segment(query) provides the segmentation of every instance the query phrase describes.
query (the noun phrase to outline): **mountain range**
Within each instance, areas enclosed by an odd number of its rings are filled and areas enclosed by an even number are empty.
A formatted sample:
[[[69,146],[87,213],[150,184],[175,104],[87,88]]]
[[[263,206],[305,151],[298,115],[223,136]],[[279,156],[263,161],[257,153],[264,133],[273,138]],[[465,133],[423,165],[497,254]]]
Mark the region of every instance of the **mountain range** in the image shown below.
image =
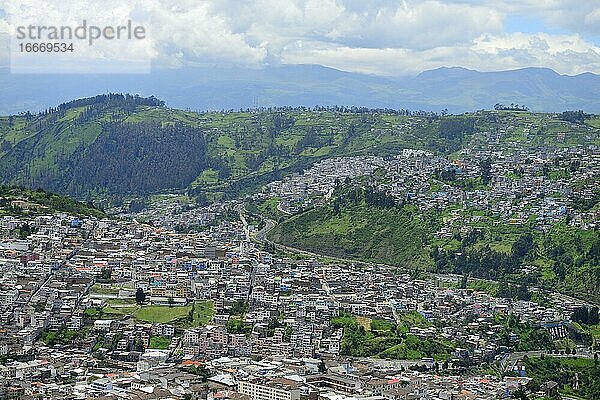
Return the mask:
[[[561,75],[548,68],[530,68],[493,72],[481,72],[458,67],[446,67],[425,71],[413,77],[385,77],[342,71],[318,65],[282,65],[257,69],[236,67],[215,68],[197,67],[155,70],[151,74],[128,75],[124,74],[108,75],[45,74],[35,75],[10,74],[8,69],[0,69],[0,114],[5,115],[28,111],[39,111],[73,99],[111,92],[137,93],[143,96],[153,95],[164,100],[170,107],[195,110],[217,110],[279,106],[352,105],[365,107],[439,111],[447,109],[451,114],[490,108],[496,103],[525,105],[532,111],[557,112],[569,109],[581,109],[590,113],[600,113],[600,75],[585,73],[574,76]]]

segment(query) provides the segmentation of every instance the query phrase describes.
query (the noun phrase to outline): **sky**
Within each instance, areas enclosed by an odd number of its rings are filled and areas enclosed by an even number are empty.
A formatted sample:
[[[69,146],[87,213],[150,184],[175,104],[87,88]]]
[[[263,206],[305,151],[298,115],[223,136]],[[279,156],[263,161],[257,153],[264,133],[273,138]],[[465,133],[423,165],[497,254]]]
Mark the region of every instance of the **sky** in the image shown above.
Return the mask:
[[[101,45],[84,47],[76,57],[94,60],[140,56],[150,58],[153,68],[175,68],[195,65],[261,67],[285,64],[317,64],[347,71],[389,76],[405,76],[444,66],[457,66],[484,71],[492,71],[530,67],[549,67],[562,74],[572,75],[587,72],[600,73],[600,0],[483,0],[479,1],[457,0],[394,1],[389,0],[134,0],[126,2],[119,0],[0,0],[0,65],[9,66],[9,38],[15,26],[24,22],[78,24],[83,18],[96,25],[115,25],[129,19],[143,23],[148,31],[148,39],[143,43],[124,42],[115,47]]]

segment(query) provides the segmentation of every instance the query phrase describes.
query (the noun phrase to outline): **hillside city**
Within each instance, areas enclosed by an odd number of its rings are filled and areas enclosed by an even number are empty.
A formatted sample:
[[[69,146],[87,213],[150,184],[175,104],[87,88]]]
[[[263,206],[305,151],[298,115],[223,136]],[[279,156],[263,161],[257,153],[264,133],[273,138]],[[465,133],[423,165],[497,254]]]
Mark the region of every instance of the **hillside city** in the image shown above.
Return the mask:
[[[317,254],[311,250],[274,242],[268,232],[282,219],[324,207],[344,190],[359,187],[386,194],[388,201],[409,204],[422,212],[435,209],[445,215],[433,238],[443,244],[487,226],[528,226],[544,234],[560,223],[585,231],[597,230],[600,213],[598,207],[580,207],[578,202],[593,199],[598,186],[574,185],[574,181],[599,183],[600,151],[596,145],[530,147],[497,145],[504,131],[477,134],[468,146],[448,157],[409,147],[394,156],[361,155],[327,158],[291,175],[265,184],[259,192],[237,199],[198,205],[180,194],[158,196],[142,210],[115,209],[116,217],[85,217],[62,212],[49,212],[27,198],[10,200],[10,208],[19,212],[0,217],[0,398],[15,399],[160,399],[349,400],[557,398],[559,389],[586,396],[598,389],[589,377],[576,374],[566,384],[531,373],[544,360],[596,368],[600,349],[597,300],[534,284],[527,288],[510,284],[508,289],[525,290],[527,295],[503,296],[498,282],[450,272],[424,272],[390,265]],[[546,270],[538,265],[523,265],[524,276]]]

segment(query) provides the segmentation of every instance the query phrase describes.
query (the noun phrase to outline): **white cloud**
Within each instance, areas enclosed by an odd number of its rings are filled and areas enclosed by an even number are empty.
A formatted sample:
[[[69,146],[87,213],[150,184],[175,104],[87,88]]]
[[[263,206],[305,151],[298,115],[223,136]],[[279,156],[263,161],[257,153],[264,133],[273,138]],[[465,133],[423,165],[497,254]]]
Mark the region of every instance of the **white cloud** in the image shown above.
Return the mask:
[[[50,0],[42,8],[35,0],[21,0],[0,6],[10,15],[76,23],[83,17],[97,25],[121,22],[125,18],[148,20],[152,49],[140,48],[139,51],[149,51],[156,65],[167,66],[199,63],[261,65],[276,63],[315,63],[347,70],[390,75],[407,74],[441,66],[462,66],[483,70],[494,70],[532,66],[545,66],[570,74],[586,71],[600,72],[598,47],[585,37],[600,34],[600,10],[597,0],[579,0],[576,7],[569,0],[525,0],[517,2],[510,0],[424,0],[361,0],[136,0],[129,2],[114,0]],[[507,16],[514,13],[539,18],[552,27],[569,30],[566,34],[503,32]],[[128,56],[133,49],[122,48],[121,53]],[[102,57],[111,57],[110,52],[104,52]],[[3,21],[0,16],[0,36]]]
[[[426,69],[430,69],[442,66],[460,66],[485,71],[521,68],[530,66],[547,67],[566,74],[576,74],[588,71],[596,72],[600,71],[600,49],[577,35],[517,34],[482,35],[470,44],[458,46],[442,46],[423,50],[404,48],[357,48],[333,45],[326,43],[303,43],[301,49],[297,46],[290,46],[285,49],[283,60],[286,63],[318,63],[335,68],[351,71],[384,75],[399,75],[414,74]]]

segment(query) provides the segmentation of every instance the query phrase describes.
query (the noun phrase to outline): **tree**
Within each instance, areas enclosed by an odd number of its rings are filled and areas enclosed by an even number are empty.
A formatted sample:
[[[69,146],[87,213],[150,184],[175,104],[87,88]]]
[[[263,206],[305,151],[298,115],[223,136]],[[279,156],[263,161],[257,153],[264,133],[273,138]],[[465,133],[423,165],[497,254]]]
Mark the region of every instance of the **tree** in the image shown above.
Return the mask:
[[[112,271],[111,268],[103,268],[100,274],[100,279],[105,280],[110,280],[112,275]]]
[[[466,274],[463,274],[461,278],[460,287],[460,289],[466,289],[467,287],[468,282],[468,278]]]
[[[318,365],[318,369],[320,373],[324,373],[327,372],[327,368],[325,363],[322,359]]]
[[[193,302],[190,310],[188,314],[188,320],[189,322],[193,322],[194,319],[195,303]]]
[[[583,323],[588,324],[589,318],[588,308],[586,307],[577,307],[573,312],[571,319],[575,322]]]
[[[3,140],[0,144],[0,151],[5,152],[7,152],[11,150],[12,146],[10,142],[6,140]]]
[[[143,303],[145,301],[146,297],[146,295],[143,289],[142,288],[138,288],[136,291],[135,295],[136,301],[139,304]]]
[[[591,325],[595,325],[599,323],[600,322],[599,309],[598,307],[593,307],[589,310],[588,319],[588,324]]]
[[[511,251],[514,256],[519,258],[523,258],[532,249],[534,244],[533,237],[530,233],[527,233],[522,235],[513,243]]]
[[[520,388],[511,393],[511,397],[515,399],[524,400],[528,400],[528,397],[525,391],[522,387],[518,387]]]
[[[234,315],[241,316],[247,312],[248,310],[248,304],[243,300],[236,300],[232,305],[230,311],[230,315]]]
[[[144,352],[145,349],[142,341],[140,338],[136,338],[134,342],[134,350],[140,352]]]
[[[333,206],[333,214],[336,215],[336,216],[340,214],[340,206],[338,201],[334,201]]]
[[[479,163],[479,165],[481,172],[481,176],[484,184],[488,184],[491,180],[491,173],[492,163],[490,158],[486,158]]]
[[[583,124],[585,123],[585,119],[590,117],[581,110],[577,110],[579,111],[565,111],[561,114],[559,115],[559,119],[573,123],[578,124]]]

